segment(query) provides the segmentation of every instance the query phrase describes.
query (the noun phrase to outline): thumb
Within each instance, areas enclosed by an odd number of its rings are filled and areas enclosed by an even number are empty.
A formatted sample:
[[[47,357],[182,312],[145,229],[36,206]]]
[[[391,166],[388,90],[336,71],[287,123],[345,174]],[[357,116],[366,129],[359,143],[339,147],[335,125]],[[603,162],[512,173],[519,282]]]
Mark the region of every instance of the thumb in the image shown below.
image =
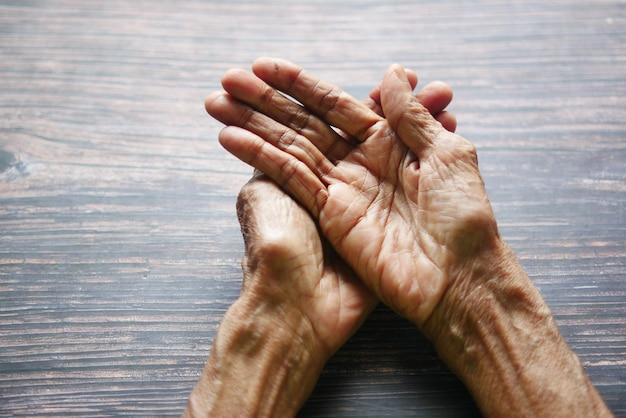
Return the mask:
[[[432,116],[414,95],[405,71],[402,66],[396,64],[389,67],[385,74],[381,86],[381,105],[390,127],[413,153],[419,157],[433,145],[438,135],[443,128]]]

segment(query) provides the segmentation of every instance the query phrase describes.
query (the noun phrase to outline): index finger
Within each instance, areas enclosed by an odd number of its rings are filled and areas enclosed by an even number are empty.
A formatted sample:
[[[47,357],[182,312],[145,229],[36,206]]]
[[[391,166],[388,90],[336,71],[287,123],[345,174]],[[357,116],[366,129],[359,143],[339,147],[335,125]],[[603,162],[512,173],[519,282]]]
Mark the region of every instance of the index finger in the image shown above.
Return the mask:
[[[323,81],[304,69],[286,60],[269,58],[260,58],[253,63],[253,71],[257,76],[268,84],[297,100],[328,123],[357,139],[362,141],[367,138],[369,130],[377,123],[384,119],[361,102],[338,87]]]

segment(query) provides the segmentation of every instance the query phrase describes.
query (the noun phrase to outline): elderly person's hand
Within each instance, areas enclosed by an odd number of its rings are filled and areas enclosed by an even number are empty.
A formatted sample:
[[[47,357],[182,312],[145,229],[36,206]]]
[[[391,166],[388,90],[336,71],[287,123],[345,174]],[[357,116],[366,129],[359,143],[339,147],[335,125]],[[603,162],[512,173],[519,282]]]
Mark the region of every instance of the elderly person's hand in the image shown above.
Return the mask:
[[[379,299],[416,324],[433,342],[440,356],[466,384],[486,416],[579,416],[610,415],[573,354],[561,338],[547,306],[502,239],[479,172],[475,148],[471,143],[445,129],[446,116],[438,120],[413,96],[411,83],[401,66],[390,66],[380,87],[380,115],[336,87],[322,81],[296,65],[281,60],[260,59],[253,66],[254,74],[232,70],[222,79],[226,93],[217,93],[206,99],[207,112],[229,126],[220,133],[220,142],[228,151],[267,174],[307,208],[331,245]],[[292,101],[278,91],[300,102]]]
[[[218,93],[209,97],[206,104],[209,113],[229,126],[220,133],[220,141],[227,150],[264,172],[281,185],[307,208],[319,222],[321,230],[331,244],[366,284],[383,302],[422,327],[451,284],[467,277],[467,260],[473,260],[485,249],[496,250],[501,244],[494,217],[478,169],[475,150],[469,142],[443,128],[415,98],[405,71],[398,66],[387,72],[379,93],[383,117],[334,86],[324,83],[306,71],[286,61],[263,59],[254,64],[255,75],[241,71],[231,71],[224,76],[223,84],[228,94]],[[302,103],[303,108],[275,91],[280,90]]]
[[[210,359],[190,399],[187,416],[292,416],[300,408],[313,388],[325,363],[353,334],[378,302],[377,298],[359,281],[352,271],[320,235],[318,228],[309,213],[271,180],[258,171],[241,191],[236,205],[245,245],[245,254],[242,261],[243,285],[240,297],[227,312],[215,340]],[[444,110],[452,98],[452,90],[442,83],[433,83],[422,89],[416,97],[437,117],[441,119],[449,129],[454,130],[456,123],[453,115]],[[375,111],[380,111],[380,91],[377,86],[364,103]],[[410,71],[406,73],[414,87],[417,82],[416,75]]]

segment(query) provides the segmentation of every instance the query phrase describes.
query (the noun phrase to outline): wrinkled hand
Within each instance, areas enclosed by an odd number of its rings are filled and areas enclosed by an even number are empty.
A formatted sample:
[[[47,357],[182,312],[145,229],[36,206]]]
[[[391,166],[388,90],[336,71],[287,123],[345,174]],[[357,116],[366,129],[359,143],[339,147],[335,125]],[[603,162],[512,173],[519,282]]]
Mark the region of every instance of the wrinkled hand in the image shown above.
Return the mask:
[[[244,292],[256,294],[259,303],[277,305],[284,311],[297,308],[296,316],[304,317],[325,351],[325,355],[332,354],[354,333],[378,301],[355,276],[352,271],[320,235],[317,226],[307,211],[290,197],[270,179],[257,171],[249,182],[242,189],[239,195],[237,209],[246,249],[242,265],[244,272]],[[420,90],[416,98],[451,131],[456,127],[455,116],[445,110],[452,98],[451,89],[442,83],[432,83]],[[383,113],[380,104],[380,87],[376,86],[364,103],[378,113]],[[407,71],[412,87],[418,83],[414,73]]]
[[[319,346],[311,347],[314,352],[317,347],[321,350],[322,361],[326,360],[354,333],[377,303],[375,296],[364,287],[351,270],[321,238],[316,225],[307,211],[291,198],[270,179],[256,172],[251,181],[242,188],[238,201],[238,213],[246,249],[242,264],[244,275],[243,292],[249,298],[254,298],[251,303],[275,312],[280,312],[279,319],[282,324],[294,324],[293,334],[297,335],[303,332],[313,335]]]
[[[336,87],[321,81],[301,68],[282,60],[260,59],[252,67],[256,76],[242,71],[229,72],[223,79],[223,85],[228,94],[218,93],[207,98],[206,107],[210,114],[229,126],[220,133],[220,142],[228,151],[267,174],[301,202],[317,220],[322,232],[337,252],[382,301],[420,326],[426,321],[450,284],[463,277],[476,255],[499,239],[497,229],[478,169],[475,151],[470,143],[445,129],[413,95],[411,83],[402,67],[394,66],[388,70],[380,87],[380,106],[386,119]],[[296,99],[302,106],[279,94],[278,90]]]

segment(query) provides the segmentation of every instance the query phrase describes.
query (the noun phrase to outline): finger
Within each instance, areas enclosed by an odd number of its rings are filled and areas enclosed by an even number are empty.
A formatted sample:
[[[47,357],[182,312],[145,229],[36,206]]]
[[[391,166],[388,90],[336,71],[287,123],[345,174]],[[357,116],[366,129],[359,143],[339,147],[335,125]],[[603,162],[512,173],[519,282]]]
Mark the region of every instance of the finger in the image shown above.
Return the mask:
[[[267,116],[236,100],[227,93],[217,92],[208,96],[205,101],[205,106],[208,113],[216,119],[228,126],[235,126],[251,132],[258,137],[264,138],[268,143],[300,160],[313,172],[323,177],[335,167],[327,157],[309,140],[295,131],[286,127]]]
[[[264,139],[247,130],[232,126],[227,126],[220,133],[218,137],[221,145],[228,151],[244,162],[263,172],[294,197],[317,218],[322,207],[326,200],[328,195],[326,186],[318,176],[305,164],[293,156],[275,147]]]
[[[380,105],[380,83],[378,83],[370,92],[367,98],[363,100],[363,104],[378,115],[384,117],[383,111]],[[406,70],[408,80],[414,89],[417,85],[418,79],[416,73],[410,70]],[[358,143],[359,141],[355,139],[344,133],[343,132],[345,140],[351,143]]]
[[[453,91],[450,86],[443,82],[439,81],[435,81],[430,83],[421,89],[416,95],[421,104],[440,122],[445,129],[451,132],[455,132],[457,124],[455,115],[449,111],[445,111],[446,107],[451,103],[453,96]],[[372,91],[367,99],[363,102],[378,114],[384,117],[380,101],[380,83]],[[410,85],[414,89],[418,78],[412,79],[410,70],[406,70]]]
[[[369,97],[364,100],[364,104],[367,106],[380,116],[384,116],[380,102],[380,89],[381,83],[378,83],[371,91],[368,96]],[[412,89],[416,88],[418,82],[418,78],[416,73],[411,70],[405,69],[408,79]]]
[[[339,88],[329,83],[322,81],[311,73],[292,63],[284,60],[267,58],[259,58],[253,65],[253,72],[260,78],[273,87],[296,99],[308,109],[316,114],[329,124],[362,141],[367,137],[367,133],[373,125],[383,119],[362,103]]]
[[[418,157],[422,156],[423,152],[433,145],[442,127],[432,116],[413,94],[410,84],[402,67],[398,65],[392,65],[385,74],[381,88],[381,103],[383,110],[391,129],[397,133],[400,138]]]
[[[343,157],[352,147],[326,123],[321,120],[300,105],[279,93],[262,80],[247,71],[236,69],[227,72],[222,79],[222,85],[227,92],[239,101],[243,102],[281,124],[310,139],[313,144],[323,153],[328,155],[331,160]],[[264,133],[256,132],[260,136],[264,137]]]
[[[443,111],[451,103],[453,96],[453,89],[447,84],[440,81],[436,81],[428,84],[419,91],[416,96],[420,103],[427,108],[431,115],[436,115]]]
[[[456,116],[452,113],[447,111],[443,111],[436,115],[435,114],[435,119],[440,122],[444,129],[454,133],[456,131],[457,123]]]

